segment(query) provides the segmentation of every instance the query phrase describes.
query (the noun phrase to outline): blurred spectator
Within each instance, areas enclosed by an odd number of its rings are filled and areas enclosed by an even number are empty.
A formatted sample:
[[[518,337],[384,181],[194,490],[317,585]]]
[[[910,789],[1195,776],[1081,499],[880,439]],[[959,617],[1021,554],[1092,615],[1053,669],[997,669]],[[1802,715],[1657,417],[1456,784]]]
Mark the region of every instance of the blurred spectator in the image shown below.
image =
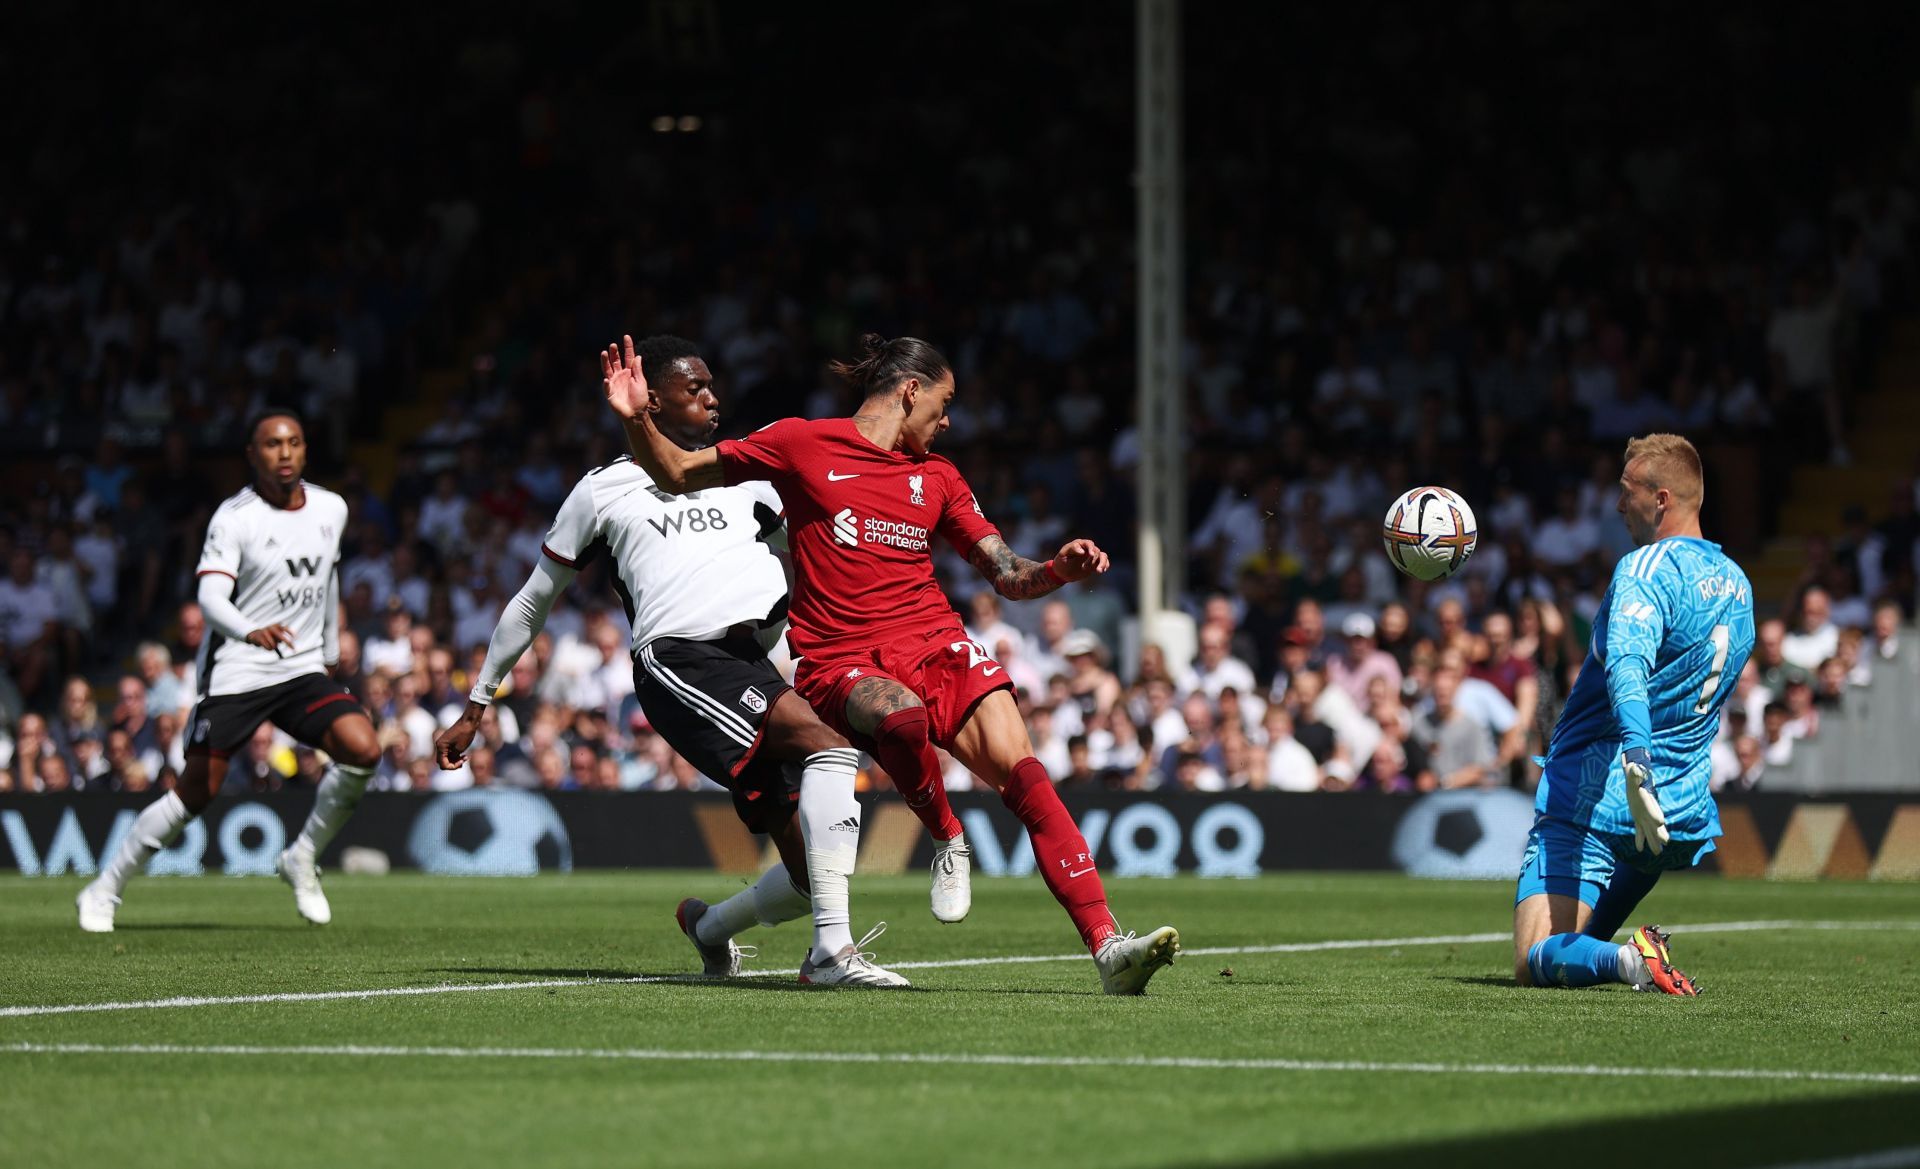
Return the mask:
[[[1818,736],[1821,721],[1820,712],[1815,702],[1815,692],[1811,681],[1797,679],[1788,683],[1783,700],[1788,716],[1782,732],[1795,740],[1811,739]]]
[[[1181,677],[1178,688],[1183,696],[1198,692],[1211,702],[1217,703],[1221,690],[1230,687],[1244,694],[1257,690],[1257,683],[1250,666],[1229,654],[1231,630],[1215,624],[1203,627],[1199,633],[1197,655],[1191,666]]]
[[[1214,763],[1201,753],[1174,748],[1171,753],[1170,780],[1167,786],[1174,791],[1189,793],[1216,793],[1226,790],[1227,784],[1225,777]]]
[[[1155,749],[1161,752],[1160,768],[1163,783],[1175,784],[1179,783],[1178,768],[1186,756],[1197,757],[1207,764],[1207,771],[1199,774],[1202,782],[1217,785],[1199,790],[1222,790],[1225,785],[1224,777],[1218,769],[1224,762],[1224,753],[1217,731],[1217,719],[1203,694],[1195,693],[1187,696],[1180,705],[1181,731],[1163,741],[1158,734],[1155,738]]]
[[[1057,778],[1065,774],[1070,765],[1067,737],[1061,734],[1056,726],[1055,708],[1047,705],[1034,705],[1027,718],[1034,756],[1047,768],[1049,774]]]
[[[167,647],[160,642],[148,641],[140,644],[136,650],[136,667],[139,679],[147,688],[146,701],[147,709],[156,713],[165,712],[182,713],[192,706],[193,691],[183,687],[173,670],[173,660]]]
[[[1150,785],[1153,777],[1150,755],[1139,730],[1125,706],[1117,706],[1109,717],[1089,720],[1086,736],[1091,764],[1109,787],[1133,791]]]
[[[1430,754],[1429,766],[1438,785],[1445,788],[1482,786],[1493,782],[1496,751],[1493,736],[1484,723],[1468,714],[1456,705],[1461,680],[1457,670],[1444,668],[1434,674],[1431,709],[1415,715],[1412,734]]]
[[[1540,525],[1535,534],[1532,546],[1532,555],[1550,568],[1563,569],[1575,565],[1596,553],[1600,545],[1600,528],[1590,517],[1579,514],[1577,493],[1572,488],[1564,488],[1557,494],[1555,514]]]
[[[27,548],[15,548],[9,557],[7,576],[0,580],[0,642],[5,643],[0,658],[0,668],[10,673],[23,696],[31,703],[39,694],[45,677],[54,664],[59,605],[53,590],[36,577],[34,556]]]
[[[1788,707],[1782,702],[1769,702],[1764,710],[1762,740],[1764,763],[1770,767],[1784,767],[1790,762],[1796,737],[1787,731],[1790,718]]]
[[[1788,685],[1794,681],[1805,681],[1809,676],[1806,668],[1796,664],[1785,657],[1786,623],[1774,617],[1761,621],[1757,629],[1753,660],[1758,664],[1760,681],[1768,692],[1776,696],[1783,695]]]
[[[1060,651],[1061,644],[1075,628],[1070,607],[1063,600],[1051,599],[1041,604],[1037,637],[1030,640],[1027,649],[1034,670],[1044,679],[1067,672],[1064,655]]]
[[[1783,635],[1779,653],[1787,663],[1808,674],[1838,650],[1839,630],[1830,619],[1830,601],[1826,590],[1811,586],[1801,595],[1796,626],[1793,632]]]
[[[145,751],[157,747],[157,733],[148,702],[146,686],[137,676],[123,676],[117,684],[117,700],[112,711],[112,728],[127,732],[136,750]]]
[[[1067,690],[1072,702],[1078,707],[1083,723],[1094,716],[1109,714],[1122,697],[1123,688],[1118,677],[1105,667],[1105,648],[1098,636],[1087,630],[1074,630],[1061,644],[1061,651],[1068,664]]]
[[[1094,767],[1088,739],[1085,735],[1076,735],[1067,741],[1067,765],[1057,778],[1057,782],[1061,787],[1078,788],[1091,788],[1102,780],[1099,771]]]
[[[1833,350],[1838,304],[1830,289],[1819,289],[1810,275],[1802,274],[1793,279],[1788,303],[1776,310],[1767,328],[1767,346],[1773,361],[1776,379],[1796,399],[1803,416],[1822,424],[1836,464],[1847,461],[1835,384],[1835,359]]]
[[[407,736],[406,755],[407,760],[433,756],[433,740],[438,728],[435,717],[421,706],[422,685],[415,674],[400,675],[393,684],[393,707],[391,718]]]
[[[968,635],[992,654],[1003,641],[1017,651],[1024,648],[1025,635],[1004,620],[1002,602],[998,595],[989,589],[981,589],[973,593],[968,603],[969,619],[966,624]]]
[[[62,688],[60,704],[50,726],[55,744],[72,756],[74,743],[84,737],[100,738],[106,730],[90,685],[84,677],[76,675],[68,678]]]
[[[1344,691],[1357,704],[1365,703],[1375,678],[1383,678],[1396,693],[1402,682],[1401,668],[1393,656],[1378,648],[1375,638],[1376,626],[1372,618],[1362,613],[1354,613],[1345,618],[1340,627],[1346,641],[1345,653],[1330,656],[1327,668],[1329,680]]]
[[[363,668],[370,672],[384,672],[400,675],[410,672],[414,665],[412,645],[413,618],[401,599],[396,596],[389,601],[382,622],[380,635],[366,640],[362,648]]]
[[[1322,785],[1321,771],[1312,753],[1293,737],[1294,726],[1292,717],[1284,705],[1275,704],[1267,708],[1264,723],[1267,756],[1265,775],[1266,786],[1275,790],[1298,792],[1319,790]]]
[[[49,733],[46,720],[38,714],[29,713],[22,716],[15,727],[7,758],[0,773],[0,782],[5,784],[3,790],[26,794],[42,791],[42,769],[46,761],[58,753]]]

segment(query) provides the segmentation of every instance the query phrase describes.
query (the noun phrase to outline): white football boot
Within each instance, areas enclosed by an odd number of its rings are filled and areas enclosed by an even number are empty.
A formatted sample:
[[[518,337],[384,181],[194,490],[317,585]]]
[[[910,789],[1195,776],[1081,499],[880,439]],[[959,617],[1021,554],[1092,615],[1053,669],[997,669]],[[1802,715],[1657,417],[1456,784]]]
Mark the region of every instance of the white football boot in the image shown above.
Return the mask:
[[[699,898],[686,898],[676,907],[675,917],[683,932],[692,943],[702,961],[704,975],[711,977],[730,977],[739,975],[741,958],[745,956],[753,956],[758,952],[752,947],[740,947],[730,938],[719,944],[704,943],[697,934],[697,924],[711,907]]]
[[[79,926],[83,931],[91,933],[110,933],[114,931],[116,909],[122,899],[106,891],[101,882],[97,880],[88,884],[81,890],[76,899]]]
[[[933,914],[941,923],[952,924],[961,922],[969,915],[971,904],[970,867],[971,851],[963,835],[946,842],[938,842],[931,866],[931,905]]]
[[[318,868],[312,854],[297,846],[288,848],[280,854],[276,864],[276,870],[282,879],[293,889],[298,912],[305,919],[314,925],[327,925],[331,919],[330,905],[321,887]]]
[[[1111,995],[1142,995],[1147,984],[1157,970],[1172,964],[1181,947],[1177,931],[1172,926],[1162,926],[1141,938],[1133,933],[1111,935],[1101,944],[1094,955],[1104,993]]]
[[[874,955],[862,952],[861,948],[882,934],[887,926],[884,922],[878,924],[856,943],[842,948],[830,963],[816,965],[810,951],[800,968],[798,980],[802,985],[815,986],[894,989],[909,988],[911,984],[905,977],[876,965],[873,961]]]

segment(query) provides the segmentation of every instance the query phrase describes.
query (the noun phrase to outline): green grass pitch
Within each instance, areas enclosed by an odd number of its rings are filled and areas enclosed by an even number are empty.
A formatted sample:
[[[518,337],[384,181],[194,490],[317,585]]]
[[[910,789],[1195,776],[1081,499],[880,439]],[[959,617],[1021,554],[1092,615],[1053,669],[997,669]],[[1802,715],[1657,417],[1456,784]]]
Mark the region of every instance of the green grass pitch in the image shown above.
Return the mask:
[[[1920,1143],[1920,887],[1746,883],[1683,875],[1657,889],[1641,916],[1675,927],[1675,956],[1707,989],[1697,1001],[1608,990],[1520,990],[1510,986],[1510,885],[1350,876],[1110,881],[1109,894],[1126,927],[1177,924],[1189,952],[1139,999],[1104,999],[1088,959],[918,966],[912,992],[807,991],[783,973],[721,983],[635,979],[687,974],[696,959],[670,916],[681,896],[725,897],[740,880],[708,873],[645,872],[497,880],[327,877],[335,924],[306,927],[279,882],[210,878],[137,880],[110,936],[81,935],[72,922],[77,879],[0,879],[0,1166],[100,1165],[801,1166],[849,1160],[879,1166],[1489,1165],[1660,1160],[1683,1166],[1768,1165]],[[855,879],[856,924],[893,923],[874,947],[884,964],[1074,955],[1078,939],[1037,879],[978,879],[971,919],[956,927],[933,921],[921,878]],[[18,1007],[531,982],[560,985],[32,1014]],[[742,936],[761,947],[749,969],[791,971],[809,936],[799,922]],[[1346,940],[1386,944],[1257,952],[1259,948]],[[1822,927],[1686,928],[1785,919]]]

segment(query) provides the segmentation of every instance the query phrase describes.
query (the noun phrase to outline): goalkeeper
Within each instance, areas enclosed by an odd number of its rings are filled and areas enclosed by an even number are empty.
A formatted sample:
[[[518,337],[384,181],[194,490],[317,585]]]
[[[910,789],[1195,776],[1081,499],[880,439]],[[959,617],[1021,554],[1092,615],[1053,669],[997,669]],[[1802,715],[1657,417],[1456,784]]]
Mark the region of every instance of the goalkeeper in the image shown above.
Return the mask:
[[[1619,561],[1595,619],[1591,647],[1551,738],[1515,896],[1515,977],[1521,985],[1585,986],[1613,982],[1676,995],[1697,995],[1698,985],[1670,962],[1668,936],[1656,926],[1641,926],[1624,946],[1611,940],[1664,871],[1690,867],[1712,849],[1721,824],[1709,789],[1710,755],[1722,706],[1755,643],[1751,587],[1743,571],[1701,534],[1702,466],[1695,448],[1680,435],[1654,434],[1628,442],[1617,507],[1637,548]]]

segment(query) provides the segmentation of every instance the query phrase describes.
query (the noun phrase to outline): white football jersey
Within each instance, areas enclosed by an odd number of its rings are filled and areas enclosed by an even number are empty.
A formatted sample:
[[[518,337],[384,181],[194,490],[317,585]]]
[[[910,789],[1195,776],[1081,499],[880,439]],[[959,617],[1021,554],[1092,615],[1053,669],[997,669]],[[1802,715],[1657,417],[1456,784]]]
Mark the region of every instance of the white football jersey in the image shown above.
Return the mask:
[[[253,629],[281,623],[294,632],[294,645],[283,654],[208,632],[198,658],[199,692],[203,697],[244,693],[323,671],[323,629],[330,584],[337,569],[348,515],[346,500],[337,494],[304,481],[305,503],[297,511],[274,508],[248,487],[225,500],[212,515],[195,577],[217,572],[235,579],[234,603]]]
[[[712,488],[676,497],[659,489],[644,470],[625,457],[580,479],[561,506],[543,544],[542,553],[568,568],[580,568],[602,549],[609,552],[633,631],[631,649],[635,653],[659,637],[712,640],[737,624],[753,624],[760,630],[762,644],[769,644],[785,621],[788,586],[781,560],[765,540],[782,528],[783,507],[777,493],[765,482]]]

